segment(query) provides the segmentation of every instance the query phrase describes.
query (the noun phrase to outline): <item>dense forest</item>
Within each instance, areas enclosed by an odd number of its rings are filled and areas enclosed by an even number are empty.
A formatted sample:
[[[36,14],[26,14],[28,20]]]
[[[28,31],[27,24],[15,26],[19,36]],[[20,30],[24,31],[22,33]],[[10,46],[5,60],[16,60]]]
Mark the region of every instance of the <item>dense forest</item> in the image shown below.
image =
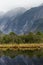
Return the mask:
[[[13,32],[8,33],[10,34],[0,34],[0,44],[7,43],[5,44],[10,43],[18,43],[16,44],[23,43],[42,43],[43,41],[43,33],[41,32],[34,33],[30,32],[29,34],[24,34],[18,35]]]

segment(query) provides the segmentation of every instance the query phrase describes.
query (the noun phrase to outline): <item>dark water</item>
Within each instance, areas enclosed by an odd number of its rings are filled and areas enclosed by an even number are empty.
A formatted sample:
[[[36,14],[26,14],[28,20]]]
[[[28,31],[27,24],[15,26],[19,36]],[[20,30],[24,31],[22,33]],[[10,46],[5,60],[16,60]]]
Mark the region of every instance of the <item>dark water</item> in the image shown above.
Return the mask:
[[[30,57],[21,55],[22,56],[16,56],[15,58],[11,59],[10,57],[4,56],[0,57],[0,65],[43,65],[43,58],[42,57],[38,58],[35,56],[31,58]]]

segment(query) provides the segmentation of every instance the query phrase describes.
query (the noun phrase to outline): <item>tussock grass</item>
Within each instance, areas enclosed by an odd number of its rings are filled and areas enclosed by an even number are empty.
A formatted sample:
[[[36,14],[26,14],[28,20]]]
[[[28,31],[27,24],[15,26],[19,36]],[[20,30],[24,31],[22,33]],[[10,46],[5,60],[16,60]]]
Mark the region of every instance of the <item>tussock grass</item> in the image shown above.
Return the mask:
[[[8,50],[6,49],[15,50],[36,50],[37,49],[38,50],[43,49],[43,43],[38,44],[38,43],[27,44],[26,42],[26,44],[22,43],[23,44],[0,44],[0,50]]]

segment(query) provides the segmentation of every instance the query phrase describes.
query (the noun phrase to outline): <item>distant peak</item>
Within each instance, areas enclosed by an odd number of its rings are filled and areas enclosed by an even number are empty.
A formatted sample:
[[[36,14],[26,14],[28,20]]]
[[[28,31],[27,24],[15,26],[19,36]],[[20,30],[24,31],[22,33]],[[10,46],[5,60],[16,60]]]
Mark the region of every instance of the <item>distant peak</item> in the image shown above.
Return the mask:
[[[43,6],[43,3],[41,3],[40,6]]]

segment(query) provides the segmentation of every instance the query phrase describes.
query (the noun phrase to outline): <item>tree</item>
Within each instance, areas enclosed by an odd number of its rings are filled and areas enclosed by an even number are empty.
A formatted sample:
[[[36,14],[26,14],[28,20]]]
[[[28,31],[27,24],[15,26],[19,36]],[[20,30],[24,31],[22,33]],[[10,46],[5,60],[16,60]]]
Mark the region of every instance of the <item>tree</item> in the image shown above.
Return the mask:
[[[42,35],[42,32],[37,32],[36,35]]]
[[[1,40],[2,43],[9,43],[11,41],[8,35],[4,35],[2,39]]]
[[[9,35],[17,35],[13,32],[10,32]]]

